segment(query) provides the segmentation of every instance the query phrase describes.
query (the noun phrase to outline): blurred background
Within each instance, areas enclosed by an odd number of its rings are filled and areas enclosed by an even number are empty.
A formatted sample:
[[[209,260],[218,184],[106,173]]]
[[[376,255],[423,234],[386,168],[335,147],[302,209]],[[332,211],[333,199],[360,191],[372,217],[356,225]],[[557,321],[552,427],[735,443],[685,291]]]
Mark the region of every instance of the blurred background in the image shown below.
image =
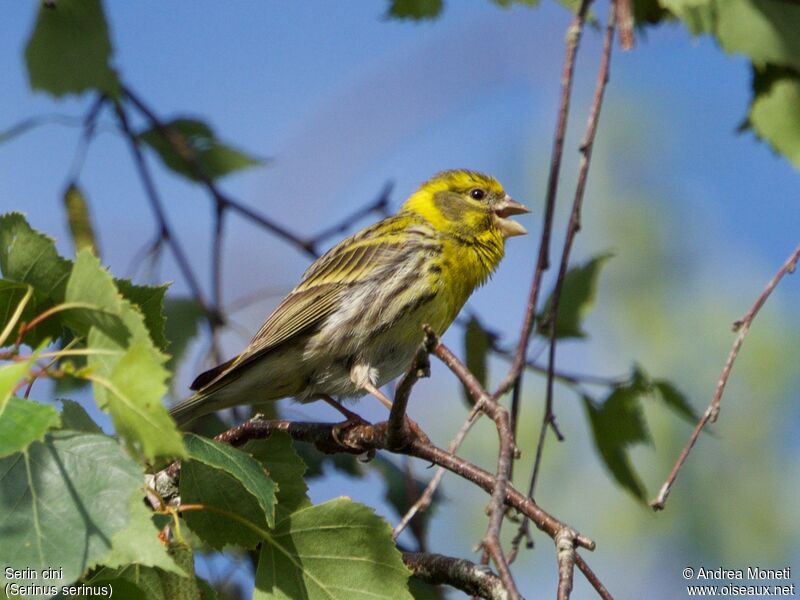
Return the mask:
[[[474,295],[467,306],[509,346],[516,341],[536,257],[569,13],[553,3],[503,9],[482,0],[448,3],[441,19],[417,23],[387,19],[385,3],[265,2],[230,5],[203,0],[180,4],[106,2],[117,67],[125,81],[163,117],[196,116],[211,124],[219,138],[268,161],[265,167],[230,175],[220,185],[226,192],[302,236],[311,236],[373,200],[390,181],[392,211],[424,180],[441,169],[463,167],[491,173],[533,213],[521,218],[531,235],[509,241],[506,258],[492,281]],[[559,344],[559,369],[614,377],[627,374],[634,362],[679,386],[698,413],[707,406],[733,339],[732,328],[799,240],[798,171],[751,135],[735,132],[748,110],[750,72],[746,59],[726,55],[707,38],[694,39],[679,25],[663,25],[638,36],[635,50],[623,53],[616,46],[586,194],[583,227],[572,254],[576,263],[610,249],[615,255],[601,273],[595,306],[586,323],[589,339]],[[785,279],[756,320],[734,369],[713,435],[703,435],[680,476],[664,512],[656,514],[615,484],[596,453],[582,400],[567,388],[556,386],[556,414],[566,442],[549,437],[536,499],[543,507],[599,542],[597,550],[583,556],[618,598],[676,598],[685,595],[682,567],[800,567],[800,449],[797,357],[800,352],[800,287],[795,276]],[[141,264],[141,251],[156,229],[124,141],[106,115],[78,177],[90,203],[102,258],[113,272],[147,282],[174,281],[170,294],[189,294],[169,254],[154,271]],[[58,118],[0,145],[0,209],[25,211],[32,226],[55,237],[63,255],[72,255],[62,200],[81,129]],[[224,303],[229,307],[257,292],[259,300],[234,313],[222,339],[225,355],[237,353],[310,262],[308,256],[235,215],[229,215],[224,244]],[[72,96],[60,101],[30,91],[22,53],[35,19],[36,3],[12,3],[0,23],[0,131],[34,115],[84,115],[92,98]],[[202,189],[168,172],[149,154],[169,217],[205,286],[209,284],[213,205]],[[486,495],[449,475],[429,535],[429,550],[479,560],[472,548],[484,533]],[[581,46],[561,183],[554,249],[560,248],[577,170],[578,152],[601,50],[601,31],[588,28]],[[431,378],[416,386],[409,411],[438,445],[446,445],[467,414],[457,381],[435,361]],[[655,401],[644,407],[654,444],[632,448],[632,462],[653,498],[692,429]],[[384,500],[383,480],[374,474],[356,480],[331,469],[311,483],[314,502],[345,494],[374,506],[394,525],[399,517]],[[558,580],[552,542],[537,532],[535,549],[523,551],[512,568],[527,598],[551,596]],[[544,400],[543,378],[526,374],[516,484],[526,489]],[[492,424],[481,422],[462,448],[466,458],[493,469],[497,443]],[[179,368],[179,391],[207,365],[208,338],[200,335]],[[332,420],[329,407],[281,403],[288,418]],[[209,578],[229,573],[225,561],[211,560],[199,567]],[[381,419],[383,407],[367,398],[357,409],[368,419]],[[501,358],[491,359],[490,382],[496,386],[508,366]],[[453,326],[444,341],[460,353],[463,347],[463,329]],[[576,598],[593,597],[582,576],[576,576]],[[230,581],[247,581],[250,568],[242,561]],[[426,478],[426,464],[413,464],[414,474]]]

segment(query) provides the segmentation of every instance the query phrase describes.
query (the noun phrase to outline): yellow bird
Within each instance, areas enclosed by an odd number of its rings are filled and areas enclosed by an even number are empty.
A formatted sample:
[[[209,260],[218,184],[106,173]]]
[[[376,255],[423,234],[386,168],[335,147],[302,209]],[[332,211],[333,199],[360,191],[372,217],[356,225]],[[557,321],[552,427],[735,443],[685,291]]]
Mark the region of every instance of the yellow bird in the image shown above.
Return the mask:
[[[182,425],[200,416],[237,405],[293,397],[302,403],[322,398],[353,416],[330,397],[351,398],[371,393],[382,399],[379,388],[407,370],[424,336],[422,326],[427,323],[439,336],[449,327],[473,291],[487,280],[504,256],[504,239],[527,233],[523,226],[507,217],[530,211],[507,195],[498,181],[489,175],[466,170],[450,170],[436,174],[411,195],[396,214],[357,232],[332,248],[308,267],[301,281],[272,312],[246,348],[238,356],[198,376],[191,386],[195,393],[172,408],[171,415]]]

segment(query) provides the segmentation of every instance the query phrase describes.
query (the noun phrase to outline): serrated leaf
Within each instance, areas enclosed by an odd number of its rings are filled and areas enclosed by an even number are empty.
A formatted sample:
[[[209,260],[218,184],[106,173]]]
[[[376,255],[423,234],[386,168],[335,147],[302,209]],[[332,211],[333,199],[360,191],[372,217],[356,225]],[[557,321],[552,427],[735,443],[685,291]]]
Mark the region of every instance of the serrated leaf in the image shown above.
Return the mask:
[[[129,518],[127,525],[113,534],[111,548],[108,554],[98,560],[98,564],[112,568],[124,567],[131,564],[153,567],[158,567],[166,572],[170,572],[183,577],[188,576],[175,562],[168,552],[167,546],[159,538],[159,529],[153,521],[153,513],[146,508],[140,497],[134,496],[128,506]]]
[[[395,600],[412,600],[407,585],[409,573],[392,538],[390,526],[368,507],[345,499],[336,499],[320,505],[299,510],[277,524],[262,543],[255,581],[254,600],[280,599],[293,600],[366,600],[380,598]]]
[[[25,48],[25,56],[31,88],[45,91],[57,97],[70,93],[81,93],[88,90],[96,90],[114,97],[119,96],[120,86],[116,72],[111,66],[112,49],[102,5],[100,0],[60,0],[51,7],[41,2],[34,29]]]
[[[276,488],[275,483],[268,477],[260,463],[250,455],[229,445],[218,442],[192,434],[185,434],[184,439],[187,455],[193,461],[200,462],[208,466],[222,470],[233,476],[257,501],[263,511],[267,526],[271,527],[274,523],[275,496]]]
[[[166,351],[168,346],[168,340],[165,335],[165,296],[170,284],[154,286],[137,285],[126,279],[113,279],[120,294],[138,308],[144,318],[144,322],[154,344],[162,351]]]
[[[76,252],[81,249],[86,248],[90,249],[95,255],[99,256],[99,252],[86,198],[81,189],[76,184],[72,183],[66,188],[63,198],[66,212],[68,225],[73,241]]]
[[[127,345],[130,333],[119,315],[119,311],[112,312],[94,304],[83,302],[66,303],[55,305],[60,313],[61,322],[79,337],[86,337],[92,327],[96,328],[120,345]],[[68,285],[67,298],[71,295]],[[91,289],[87,293],[91,297]]]
[[[276,521],[286,517],[291,513],[310,505],[310,501],[307,495],[308,487],[305,482],[306,465],[295,450],[292,438],[288,434],[281,432],[276,432],[265,439],[248,441],[241,449],[250,454],[263,465],[270,477],[277,485]]]
[[[199,325],[204,318],[204,312],[202,308],[194,299],[186,298],[167,298],[164,307],[165,322],[164,333],[168,344],[167,349],[170,355],[167,367],[174,374],[189,343],[198,333]]]
[[[800,72],[770,67],[762,70],[754,70],[753,81],[754,95],[748,117],[748,123],[757,136],[768,142],[775,151],[787,157],[796,167],[800,169]]]
[[[643,415],[641,405],[641,395],[647,391],[634,385],[619,387],[613,390],[602,404],[598,404],[591,397],[583,396],[584,403],[590,423],[596,448],[607,467],[617,482],[641,501],[645,500],[646,489],[633,468],[628,453],[628,446],[643,443],[650,443],[651,439]]]
[[[24,452],[0,459],[0,540],[0,564],[15,569],[40,569],[56,566],[63,568],[63,583],[77,580],[89,565],[108,553],[115,534],[128,524],[128,512],[119,507],[127,507],[133,496],[141,493],[143,472],[112,438],[102,435],[81,433],[61,430],[48,433],[43,442],[34,442]],[[4,571],[0,569],[0,587],[4,588],[6,581]]]
[[[493,334],[485,329],[483,327],[477,318],[472,315],[465,328],[464,336],[464,340],[466,363],[467,368],[476,378],[485,389],[487,386],[487,375],[488,371],[487,364],[488,354],[492,344]],[[464,386],[463,390],[465,401],[469,407],[473,406],[475,401]]]
[[[0,217],[0,270],[6,281],[33,286],[34,293],[30,303],[26,308],[27,314],[38,314],[64,300],[64,293],[71,269],[71,262],[59,256],[52,239],[32,229],[21,213],[8,213]],[[59,319],[47,319],[27,334],[25,340],[31,347],[35,347],[48,337],[55,338],[61,333],[61,325]]]
[[[166,359],[154,346],[142,315],[137,308],[119,294],[110,274],[100,266],[99,260],[86,250],[78,252],[68,288],[68,297],[77,301],[88,299],[109,312],[118,314],[130,333],[128,345],[121,345],[96,327],[91,328],[86,347],[107,352],[88,356],[88,365],[96,402],[101,409],[111,414],[116,430],[131,448],[141,452],[149,461],[161,456],[177,457],[183,455],[183,444],[179,433],[161,402],[166,390],[167,370],[162,366]]]
[[[61,424],[62,428],[77,431],[89,433],[102,433],[101,428],[95,423],[82,406],[75,401],[64,399],[62,401]]]
[[[36,441],[41,441],[48,430],[59,425],[60,419],[59,414],[53,407],[28,400],[13,397],[8,400],[4,410],[0,410],[0,458],[25,450],[30,444]]]
[[[141,451],[149,461],[161,456],[182,456],[184,452],[179,432],[160,401],[167,389],[165,382],[168,374],[162,365],[162,361],[156,358],[151,347],[142,343],[135,343],[116,361],[107,377],[93,376],[95,395],[99,407],[111,414],[116,431],[131,445]],[[97,330],[93,330],[90,336],[90,345],[97,348],[94,338]],[[90,366],[94,362],[90,356]]]
[[[173,141],[182,148],[182,153],[177,152],[174,145],[165,139],[159,130],[154,128],[140,133],[139,138],[155,150],[166,166],[176,173],[195,181],[201,180],[188,166],[185,158],[186,154],[193,157],[208,178],[216,179],[236,171],[263,165],[265,161],[227,145],[218,140],[210,126],[201,121],[187,118],[177,118],[165,124]]]
[[[411,19],[415,20],[432,19],[437,17],[441,14],[444,5],[443,0],[391,0],[387,15],[388,17],[398,19]]]
[[[587,334],[582,328],[582,322],[594,303],[600,270],[607,261],[613,256],[609,252],[593,258],[582,265],[574,266],[566,272],[562,287],[555,330],[557,338],[584,338]],[[550,316],[552,308],[552,292],[546,301],[543,311],[538,317],[537,333],[545,338],[550,336]]]

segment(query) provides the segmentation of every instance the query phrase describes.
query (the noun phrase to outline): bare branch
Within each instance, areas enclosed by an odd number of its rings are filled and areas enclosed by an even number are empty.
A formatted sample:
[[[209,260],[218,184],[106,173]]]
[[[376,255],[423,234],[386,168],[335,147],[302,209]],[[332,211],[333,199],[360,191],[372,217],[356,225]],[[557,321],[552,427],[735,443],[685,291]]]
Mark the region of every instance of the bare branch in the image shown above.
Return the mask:
[[[553,409],[557,335],[556,328],[561,294],[569,263],[569,258],[575,237],[581,227],[581,214],[584,195],[591,159],[593,146],[606,86],[609,78],[610,60],[616,21],[615,1],[609,4],[609,13],[604,40],[604,45],[593,99],[583,139],[580,146],[581,158],[575,193],[561,257],[557,279],[552,295],[551,309],[547,318],[550,325],[550,335],[545,406],[529,488],[529,495],[533,497],[540,467],[545,439],[548,427],[553,427],[559,440],[563,439],[555,425],[555,417]]]
[[[403,562],[412,572],[413,576],[427,583],[434,585],[446,584],[460,590],[466,594],[492,600],[507,600],[509,596],[504,587],[501,580],[486,567],[475,564],[469,561],[432,553],[417,553],[403,552]]]
[[[614,600],[612,595],[608,591],[596,575],[581,556],[582,555],[575,553],[575,563],[603,600]]]
[[[583,0],[568,29],[566,53],[561,79],[561,92],[557,125],[553,143],[545,206],[543,231],[541,235],[537,261],[532,281],[522,329],[511,370],[493,395],[496,399],[506,393],[517,381],[521,376],[526,359],[528,342],[533,329],[533,324],[543,272],[549,267],[549,251],[564,142],[567,125],[576,56],[587,13],[592,0]],[[512,407],[512,419],[515,423],[518,407],[518,400]]]
[[[193,271],[186,255],[169,224],[159,195],[141,150],[139,138],[134,134],[130,127],[128,117],[124,109],[120,104],[116,102],[115,109],[118,120],[128,142],[136,167],[157,222],[161,238],[166,241],[175,256],[176,262],[188,285],[194,298],[211,320],[215,319],[216,310],[212,310],[204,299],[201,287]]]
[[[736,321],[733,327],[738,333],[724,365],[716,390],[707,409],[696,425],[688,441],[655,499],[649,504],[655,511],[662,510],[677,476],[704,427],[710,422],[716,422],[720,409],[720,403],[735,360],[739,352],[753,320],[772,292],[786,273],[790,273],[794,271],[800,256],[800,246],[798,246],[778,270],[760,294],[752,306],[741,320]]]
[[[440,484],[446,471],[444,467],[439,467],[423,492],[406,512],[400,521],[393,530],[393,538],[396,539],[418,512],[424,512],[430,505],[437,488]],[[454,454],[461,444],[466,435],[482,413],[483,402],[479,401],[472,408],[466,420],[448,446],[448,452]]]
[[[574,532],[566,529],[559,532],[555,539],[559,576],[559,581],[557,591],[557,600],[568,600],[570,596],[573,586],[573,578],[576,554],[574,544]]]

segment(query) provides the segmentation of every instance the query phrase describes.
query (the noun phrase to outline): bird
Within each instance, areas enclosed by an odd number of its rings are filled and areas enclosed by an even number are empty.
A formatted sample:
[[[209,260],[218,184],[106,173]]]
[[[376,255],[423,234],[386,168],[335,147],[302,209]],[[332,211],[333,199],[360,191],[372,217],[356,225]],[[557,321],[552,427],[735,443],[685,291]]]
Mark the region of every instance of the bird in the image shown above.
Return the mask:
[[[450,326],[474,290],[486,282],[503,259],[506,238],[527,234],[525,227],[508,217],[530,212],[527,207],[509,196],[495,177],[471,170],[456,169],[439,172],[425,182],[404,202],[397,213],[367,227],[339,242],[310,265],[297,286],[279,303],[243,351],[231,359],[199,375],[190,386],[194,393],[169,410],[180,427],[203,415],[231,407],[291,397],[302,403],[323,399],[349,418],[358,417],[334,399],[353,399],[370,393],[386,404],[390,402],[378,389],[408,369],[423,339],[425,325],[439,336]]]

